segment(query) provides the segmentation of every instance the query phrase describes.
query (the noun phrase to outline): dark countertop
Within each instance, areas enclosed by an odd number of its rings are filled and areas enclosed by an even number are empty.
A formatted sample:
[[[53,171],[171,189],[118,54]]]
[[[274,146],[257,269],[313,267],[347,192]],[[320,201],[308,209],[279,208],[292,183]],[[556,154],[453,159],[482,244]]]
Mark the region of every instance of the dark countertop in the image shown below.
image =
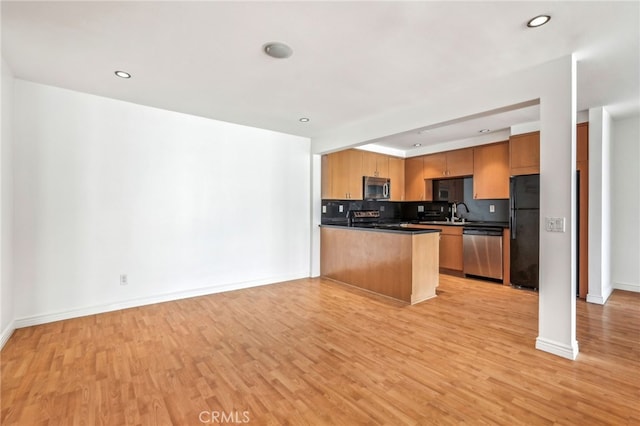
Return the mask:
[[[457,222],[453,223],[444,221],[413,221],[408,223],[410,227],[412,224],[425,225],[445,226],[466,227],[478,227],[501,228],[509,228],[509,222],[502,222],[480,221],[473,221]]]
[[[440,230],[432,229],[428,229],[412,228],[408,225],[402,226],[399,224],[366,225],[357,225],[351,226],[334,224],[334,225],[323,224],[319,227],[346,229],[357,231],[367,231],[382,232],[404,234],[411,234],[413,235],[417,234],[434,233],[440,232]]]
[[[476,221],[456,222],[454,223],[442,221],[403,221],[390,223],[359,225],[354,225],[353,228],[383,230],[401,232],[411,232],[408,230],[419,231],[430,231],[425,229],[411,228],[412,225],[441,226],[485,228],[494,228],[509,229],[509,222]],[[343,223],[324,224],[319,226],[336,227],[343,228],[348,227],[346,223],[342,222]]]

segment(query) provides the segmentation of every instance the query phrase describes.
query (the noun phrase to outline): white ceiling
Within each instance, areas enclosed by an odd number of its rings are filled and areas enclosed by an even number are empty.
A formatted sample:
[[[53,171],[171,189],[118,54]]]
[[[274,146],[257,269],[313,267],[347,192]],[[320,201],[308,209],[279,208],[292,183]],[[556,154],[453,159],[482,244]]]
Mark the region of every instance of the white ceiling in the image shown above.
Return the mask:
[[[220,120],[310,137],[340,126],[420,102],[435,92],[451,91],[462,82],[468,84],[498,78],[575,52],[578,58],[578,111],[605,105],[614,118],[640,113],[640,2],[557,2],[308,2],[164,2],[62,2],[2,1],[2,55],[18,78],[141,104]],[[404,151],[412,149],[414,143],[431,144],[476,136],[481,127],[493,130],[537,119],[538,107],[534,105],[515,111],[502,111],[436,125],[418,136],[416,128],[375,143]],[[262,53],[262,46],[269,41],[283,41],[295,50],[289,59],[274,59]],[[543,12],[553,17],[545,27],[526,29],[528,19]],[[114,70],[125,70],[134,75],[129,81],[114,77]],[[310,117],[309,123],[298,122],[299,117]]]

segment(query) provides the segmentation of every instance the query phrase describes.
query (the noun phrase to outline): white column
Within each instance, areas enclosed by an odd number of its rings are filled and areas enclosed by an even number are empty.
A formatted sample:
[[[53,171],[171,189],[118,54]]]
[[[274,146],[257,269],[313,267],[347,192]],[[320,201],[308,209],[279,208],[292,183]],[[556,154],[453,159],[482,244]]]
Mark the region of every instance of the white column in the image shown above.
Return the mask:
[[[576,61],[573,55],[556,62],[541,78],[545,78],[547,84],[540,99],[541,110],[540,171],[541,178],[540,199],[540,277],[539,300],[539,334],[536,341],[536,348],[569,359],[576,359],[578,352],[578,345],[576,337],[576,188]],[[557,232],[546,231],[546,221],[553,218],[561,219],[564,223],[564,228]]]
[[[612,292],[611,275],[611,189],[610,178],[611,174],[610,147],[611,120],[607,111],[601,107],[589,109],[589,267],[589,287],[587,297],[587,302],[599,304],[604,304]]]
[[[321,155],[311,154],[311,161],[311,203],[311,263],[310,277],[316,277],[320,275],[320,231],[319,226],[321,222]]]

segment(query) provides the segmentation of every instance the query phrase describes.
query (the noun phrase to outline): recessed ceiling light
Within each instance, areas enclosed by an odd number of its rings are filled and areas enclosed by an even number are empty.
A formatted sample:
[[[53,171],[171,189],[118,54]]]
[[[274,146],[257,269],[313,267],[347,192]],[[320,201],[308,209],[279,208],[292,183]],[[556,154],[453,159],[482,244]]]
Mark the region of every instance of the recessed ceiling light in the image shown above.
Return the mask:
[[[486,133],[490,132],[490,129],[483,129],[479,130],[479,133]]]
[[[309,122],[310,120],[310,119],[306,117],[303,117],[298,120],[301,122]]]
[[[412,145],[415,147],[419,147],[423,145],[420,143],[416,143]]]
[[[540,15],[535,17],[528,21],[527,26],[531,28],[534,28],[539,27],[545,24],[549,21],[551,17],[548,15]]]
[[[265,53],[270,56],[274,58],[281,59],[287,58],[291,56],[293,52],[292,48],[287,45],[283,43],[277,42],[272,42],[264,45],[263,48]]]
[[[119,70],[114,72],[116,76],[126,79],[131,78],[131,74],[127,72]]]

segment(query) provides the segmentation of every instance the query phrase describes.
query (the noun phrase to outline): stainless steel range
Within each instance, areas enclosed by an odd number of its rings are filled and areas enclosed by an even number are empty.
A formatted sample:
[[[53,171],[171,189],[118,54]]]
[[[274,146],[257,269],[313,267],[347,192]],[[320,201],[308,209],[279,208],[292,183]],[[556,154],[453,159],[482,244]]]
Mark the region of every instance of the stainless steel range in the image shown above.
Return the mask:
[[[348,226],[353,226],[374,225],[378,223],[380,216],[380,210],[349,210],[347,213]]]

